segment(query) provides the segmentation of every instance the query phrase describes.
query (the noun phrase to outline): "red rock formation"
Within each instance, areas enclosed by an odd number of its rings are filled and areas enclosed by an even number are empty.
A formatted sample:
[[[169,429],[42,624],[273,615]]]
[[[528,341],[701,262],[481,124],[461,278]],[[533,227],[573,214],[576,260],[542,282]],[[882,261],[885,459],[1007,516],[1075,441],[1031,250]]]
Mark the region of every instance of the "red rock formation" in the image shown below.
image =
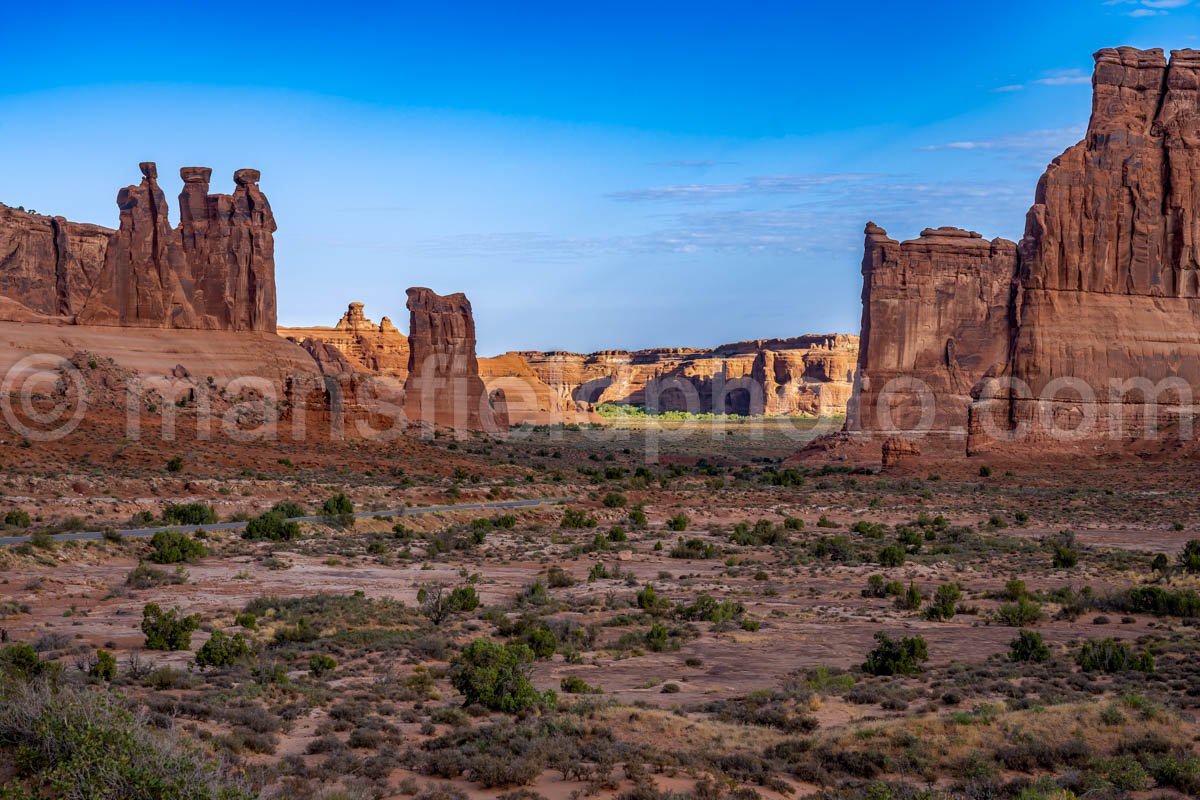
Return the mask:
[[[120,228],[115,231],[0,207],[0,319],[115,326],[274,332],[276,319],[273,238],[276,226],[267,200],[258,187],[259,172],[241,169],[234,175],[237,188],[233,195],[208,195],[209,170],[197,167],[180,170],[185,182],[181,199],[181,224],[177,230],[170,227],[166,199],[158,184],[155,164],[142,163],[143,181],[119,192]]]
[[[872,222],[867,224],[864,262],[863,313],[856,390],[848,408],[847,427],[851,430],[912,430],[916,428],[965,431],[972,389],[983,376],[1003,371],[1009,356],[1010,308],[1017,268],[1016,244],[999,238],[989,242],[976,233],[951,228],[925,229],[919,239],[898,243]]]
[[[387,374],[400,380],[406,379],[408,372],[409,350],[408,340],[385,315],[378,326],[364,316],[362,302],[352,302],[343,316],[334,327],[278,328],[278,334],[304,345],[324,367],[328,364],[327,374],[337,374],[328,370],[338,370]],[[332,357],[333,352],[340,354],[341,358]],[[315,347],[316,342],[322,343],[325,347]],[[311,347],[306,340],[314,341]]]
[[[1132,435],[1129,425],[1159,412],[1132,383],[1144,381],[1159,404],[1178,405],[1200,381],[1200,106],[1200,51],[1174,51],[1169,65],[1160,50],[1121,48],[1097,52],[1092,114],[1085,139],[1054,160],[1041,179],[1017,253],[1003,240],[986,243],[961,233],[926,232],[918,242],[898,245],[869,224],[864,269],[863,345],[859,361],[860,380],[847,428],[875,432],[887,428],[879,413],[883,385],[893,378],[918,379],[933,388],[934,427],[970,433],[969,450],[988,445],[989,439],[1099,439]],[[903,428],[922,412],[918,403],[900,397],[894,416]]]
[[[426,288],[409,288],[407,306],[410,312],[408,377],[405,383],[405,409],[410,422],[440,426],[461,430],[482,430],[496,432],[507,430],[509,421],[503,411],[493,409],[485,386],[479,375],[474,321],[470,301],[461,293],[441,296]]]

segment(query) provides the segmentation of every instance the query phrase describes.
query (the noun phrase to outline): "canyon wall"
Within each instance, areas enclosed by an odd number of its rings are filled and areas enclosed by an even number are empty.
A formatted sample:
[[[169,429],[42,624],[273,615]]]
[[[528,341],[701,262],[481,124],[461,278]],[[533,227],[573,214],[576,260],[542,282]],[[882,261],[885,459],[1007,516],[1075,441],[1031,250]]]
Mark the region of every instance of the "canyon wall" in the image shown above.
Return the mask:
[[[236,190],[232,195],[208,194],[210,170],[196,167],[181,169],[185,187],[180,197],[180,226],[170,227],[166,199],[157,182],[157,166],[149,162],[141,164],[142,183],[120,190],[117,200],[121,220],[117,231],[0,206],[0,320],[106,326],[275,332],[276,314],[273,238],[276,225],[268,202],[258,186],[259,172],[241,169],[235,175]]]
[[[932,414],[932,429],[967,436],[968,451],[1011,440],[1036,441],[1134,437],[1153,413],[1177,425],[1200,378],[1200,68],[1200,51],[1173,51],[1169,64],[1159,49],[1116,48],[1096,52],[1092,111],[1086,137],[1054,160],[1040,180],[1021,243],[986,242],[962,231],[926,231],[918,241],[898,244],[869,224],[864,262],[863,321],[858,381],[846,428],[852,431],[911,430],[912,420]],[[896,379],[930,387],[927,393],[888,390]]]
[[[457,332],[444,339],[451,350],[459,353],[469,373],[472,357],[491,396],[502,392],[510,422],[557,422],[590,414],[597,405],[607,403],[654,407],[659,409],[755,415],[843,415],[851,393],[857,358],[858,336],[834,334],[739,342],[709,349],[663,348],[634,351],[601,351],[589,354],[532,351],[512,352],[493,357],[475,358],[472,318],[470,355]],[[409,377],[410,341],[385,318],[377,325],[365,317],[362,303],[355,302],[334,327],[279,328],[279,333],[304,347],[328,375],[351,373],[390,376],[402,381]],[[468,325],[461,309],[452,317]]]

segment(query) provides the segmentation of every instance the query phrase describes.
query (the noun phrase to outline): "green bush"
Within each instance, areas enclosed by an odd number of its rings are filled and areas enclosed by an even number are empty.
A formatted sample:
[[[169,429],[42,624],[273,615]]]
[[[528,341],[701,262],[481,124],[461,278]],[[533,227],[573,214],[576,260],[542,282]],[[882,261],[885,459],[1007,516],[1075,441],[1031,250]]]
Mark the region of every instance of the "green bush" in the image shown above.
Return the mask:
[[[1049,659],[1050,655],[1049,647],[1045,643],[1041,634],[1034,631],[1022,630],[1010,644],[1009,658],[1016,662],[1043,662]]]
[[[1026,596],[1022,596],[1016,602],[1003,604],[995,612],[996,620],[1001,624],[1016,627],[1024,627],[1043,619],[1043,613],[1039,604]]]
[[[451,683],[464,697],[466,705],[478,704],[491,710],[517,714],[540,704],[552,705],[554,701],[553,693],[540,694],[529,680],[530,670],[535,657],[533,651],[523,643],[497,643],[484,639],[477,639],[466,647],[451,669]]]
[[[0,648],[0,674],[9,677],[31,679],[40,675],[47,669],[47,662],[43,662],[31,644],[25,643],[17,643]]]
[[[156,532],[151,539],[152,552],[149,557],[151,561],[160,564],[171,564],[184,562],[193,563],[206,555],[207,551],[204,545],[186,533],[177,531],[166,530]]]
[[[7,512],[4,518],[5,525],[11,527],[28,528],[31,524],[31,520],[30,516],[25,510],[15,509]]]
[[[671,607],[671,602],[666,598],[659,596],[652,584],[646,584],[642,589],[637,592],[636,599],[638,607],[643,610],[652,613],[658,613],[666,611]]]
[[[667,520],[665,524],[668,529],[672,531],[681,532],[686,530],[690,522],[690,518],[683,512],[679,512]]]
[[[593,687],[577,676],[572,675],[563,678],[560,682],[560,688],[564,693],[573,694],[602,694],[603,690],[597,687]]]
[[[1084,672],[1096,672],[1115,673],[1129,671],[1154,672],[1154,659],[1149,653],[1136,653],[1126,643],[1117,641],[1111,638],[1085,640],[1076,657],[1077,663]]]
[[[249,656],[252,651],[243,633],[237,633],[232,636],[228,636],[218,629],[198,651],[194,660],[198,667],[227,667]]]
[[[1078,552],[1073,548],[1062,545],[1056,545],[1053,551],[1052,566],[1057,569],[1069,569],[1074,567],[1078,564],[1079,558]]]
[[[904,564],[906,557],[904,549],[897,545],[888,545],[881,549],[878,555],[878,560],[881,565],[887,567],[898,567]]]
[[[669,553],[670,558],[683,559],[710,559],[718,554],[715,546],[700,539],[696,538],[685,539],[681,537]]]
[[[338,517],[350,515],[354,514],[354,505],[344,492],[339,492],[326,500],[322,506],[322,514],[327,517]]]
[[[582,509],[567,508],[564,509],[560,525],[561,528],[579,529],[594,528],[598,525],[596,518]]]
[[[529,631],[526,637],[526,642],[536,658],[542,660],[551,658],[558,649],[558,639],[554,632],[544,627],[538,627]]]
[[[646,528],[648,522],[648,518],[645,512],[640,506],[636,506],[628,513],[627,517],[631,526],[638,529]]]
[[[291,501],[281,501],[273,506],[270,511],[279,515],[286,519],[291,518],[295,518],[307,516],[307,510],[301,505]]]
[[[166,465],[166,469],[168,472],[175,473],[181,472],[184,466],[184,462],[181,456],[174,456],[167,461]]]
[[[264,513],[248,522],[242,534],[243,538],[253,540],[286,541],[292,541],[299,538],[301,533],[299,523],[292,521],[288,521],[283,513],[273,510]]]
[[[1200,540],[1194,539],[1188,541],[1185,545],[1179,557],[1180,566],[1186,571],[1190,573],[1196,573],[1200,572]]]
[[[914,582],[910,580],[910,583],[904,593],[896,598],[895,604],[898,609],[905,610],[914,611],[920,608],[923,598],[920,590],[916,587]]]
[[[88,669],[88,676],[98,680],[111,681],[117,676],[117,662],[115,656],[110,652],[103,649],[98,649]]]
[[[177,651],[190,649],[191,633],[198,627],[202,619],[199,614],[182,617],[178,609],[163,610],[157,603],[149,603],[144,607],[141,628],[146,637],[145,648],[152,650]]]
[[[337,663],[333,657],[325,654],[315,654],[310,658],[309,665],[309,672],[316,678],[320,678],[332,672],[336,669]]]
[[[257,630],[257,618],[255,614],[247,612],[243,612],[236,615],[235,620],[235,624],[243,628],[250,630]]]
[[[474,611],[480,606],[480,599],[477,592],[473,586],[458,587],[448,592],[442,583],[433,583],[420,586],[417,599],[423,614],[437,626],[452,615]]]
[[[197,502],[192,503],[169,504],[164,508],[162,516],[165,524],[186,525],[202,525],[213,524],[218,521],[217,514],[211,506]]]
[[[255,796],[224,780],[220,767],[191,745],[171,732],[150,727],[122,705],[121,699],[92,689],[67,687],[56,688],[40,681],[32,683],[11,683],[0,686],[0,742],[18,754],[19,778],[6,784],[0,795],[14,799],[31,797],[19,790],[20,777],[52,793],[37,792],[34,797],[76,798],[86,800],[250,800]]]
[[[624,507],[627,503],[627,499],[624,494],[616,492],[609,492],[603,499],[603,505],[610,508],[619,508]]]
[[[921,636],[893,639],[884,632],[880,631],[875,634],[877,645],[868,655],[862,667],[863,671],[876,676],[905,675],[913,675],[922,672],[924,662],[928,660],[927,643]]]
[[[1160,616],[1177,616],[1187,618],[1200,616],[1200,595],[1194,590],[1187,589],[1169,590],[1154,586],[1137,587],[1106,597],[1099,605],[1105,609],[1127,613],[1144,613]]]
[[[938,621],[946,621],[954,617],[958,610],[958,605],[962,597],[962,588],[957,582],[940,585],[935,595],[932,604],[926,612],[927,619]]]

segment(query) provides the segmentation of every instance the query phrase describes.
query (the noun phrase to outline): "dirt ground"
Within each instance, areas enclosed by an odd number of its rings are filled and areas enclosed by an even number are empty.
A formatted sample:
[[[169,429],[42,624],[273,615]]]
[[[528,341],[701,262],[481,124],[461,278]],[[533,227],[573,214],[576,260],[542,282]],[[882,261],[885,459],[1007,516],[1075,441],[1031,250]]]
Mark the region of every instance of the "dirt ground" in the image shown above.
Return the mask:
[[[906,797],[918,789],[950,796],[1115,796],[1154,789],[1153,796],[1187,796],[1200,781],[1195,609],[1150,605],[1130,588],[1194,596],[1200,580],[1178,557],[1199,536],[1198,463],[1010,463],[980,458],[925,458],[886,472],[866,458],[798,457],[811,424],[712,425],[690,431],[588,426],[524,428],[504,441],[407,438],[384,443],[130,442],[113,426],[97,425],[50,445],[3,436],[0,513],[11,513],[7,533],[38,533],[33,542],[0,551],[0,627],[5,641],[31,643],[42,659],[63,663],[65,679],[127,698],[154,724],[199,742],[263,797],[472,797],[748,796]],[[155,548],[147,539],[55,543],[45,532],[135,527],[182,503],[209,507],[218,520],[253,518],[285,500],[313,513],[339,492],[358,510],[559,496],[575,501],[505,514],[469,512],[305,524],[291,541],[252,541],[228,531],[197,534],[206,552],[177,564],[154,564]],[[466,645],[477,639],[543,645],[527,670],[535,689],[557,696],[514,714],[465,702],[453,681]],[[147,603],[201,616],[187,649],[150,651],[141,626]],[[863,667],[880,634],[923,639],[928,657],[911,674],[873,675]],[[1082,643],[1102,638],[1154,655],[1154,671],[1084,669]],[[196,656],[214,632],[245,637],[250,651],[228,664],[202,667]],[[1084,754],[1025,756],[1030,732],[1071,730]],[[431,589],[474,588],[479,607],[439,614],[427,602]],[[1049,650],[1041,661],[1014,661],[1010,648],[1022,630],[1038,633]],[[115,655],[119,671],[110,683],[84,676],[101,648]],[[321,673],[309,667],[316,655],[330,655],[337,666]],[[950,585],[957,587],[946,615],[933,610]],[[1129,744],[1157,736],[1151,756]],[[1184,767],[1161,767],[1165,752]]]

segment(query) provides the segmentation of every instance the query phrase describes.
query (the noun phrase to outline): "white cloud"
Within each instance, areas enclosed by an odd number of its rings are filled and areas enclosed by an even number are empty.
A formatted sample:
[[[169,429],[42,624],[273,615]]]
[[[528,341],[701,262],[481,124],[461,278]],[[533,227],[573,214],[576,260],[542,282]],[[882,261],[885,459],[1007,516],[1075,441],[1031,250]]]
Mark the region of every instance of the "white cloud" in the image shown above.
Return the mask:
[[[1005,135],[989,139],[955,141],[921,147],[926,151],[967,151],[982,150],[1001,151],[1019,154],[1043,154],[1047,157],[1054,155],[1082,138],[1086,128],[1082,125],[1051,129],[1042,129]]]
[[[1043,77],[1033,81],[1033,83],[1041,85],[1053,86],[1087,84],[1092,80],[1089,74],[1079,69],[1069,69],[1067,70],[1056,70],[1045,73]]]
[[[1128,6],[1138,6],[1132,10],[1124,12],[1126,16],[1137,18],[1168,15],[1171,10],[1180,9],[1192,5],[1193,0],[1106,0],[1105,5]]]
[[[705,202],[719,199],[757,195],[777,195],[805,193],[824,186],[864,181],[877,176],[866,173],[832,173],[826,174],[782,175],[755,176],[736,183],[716,184],[695,183],[691,184],[680,184],[623,191],[607,194],[607,198],[627,202],[662,201]]]

